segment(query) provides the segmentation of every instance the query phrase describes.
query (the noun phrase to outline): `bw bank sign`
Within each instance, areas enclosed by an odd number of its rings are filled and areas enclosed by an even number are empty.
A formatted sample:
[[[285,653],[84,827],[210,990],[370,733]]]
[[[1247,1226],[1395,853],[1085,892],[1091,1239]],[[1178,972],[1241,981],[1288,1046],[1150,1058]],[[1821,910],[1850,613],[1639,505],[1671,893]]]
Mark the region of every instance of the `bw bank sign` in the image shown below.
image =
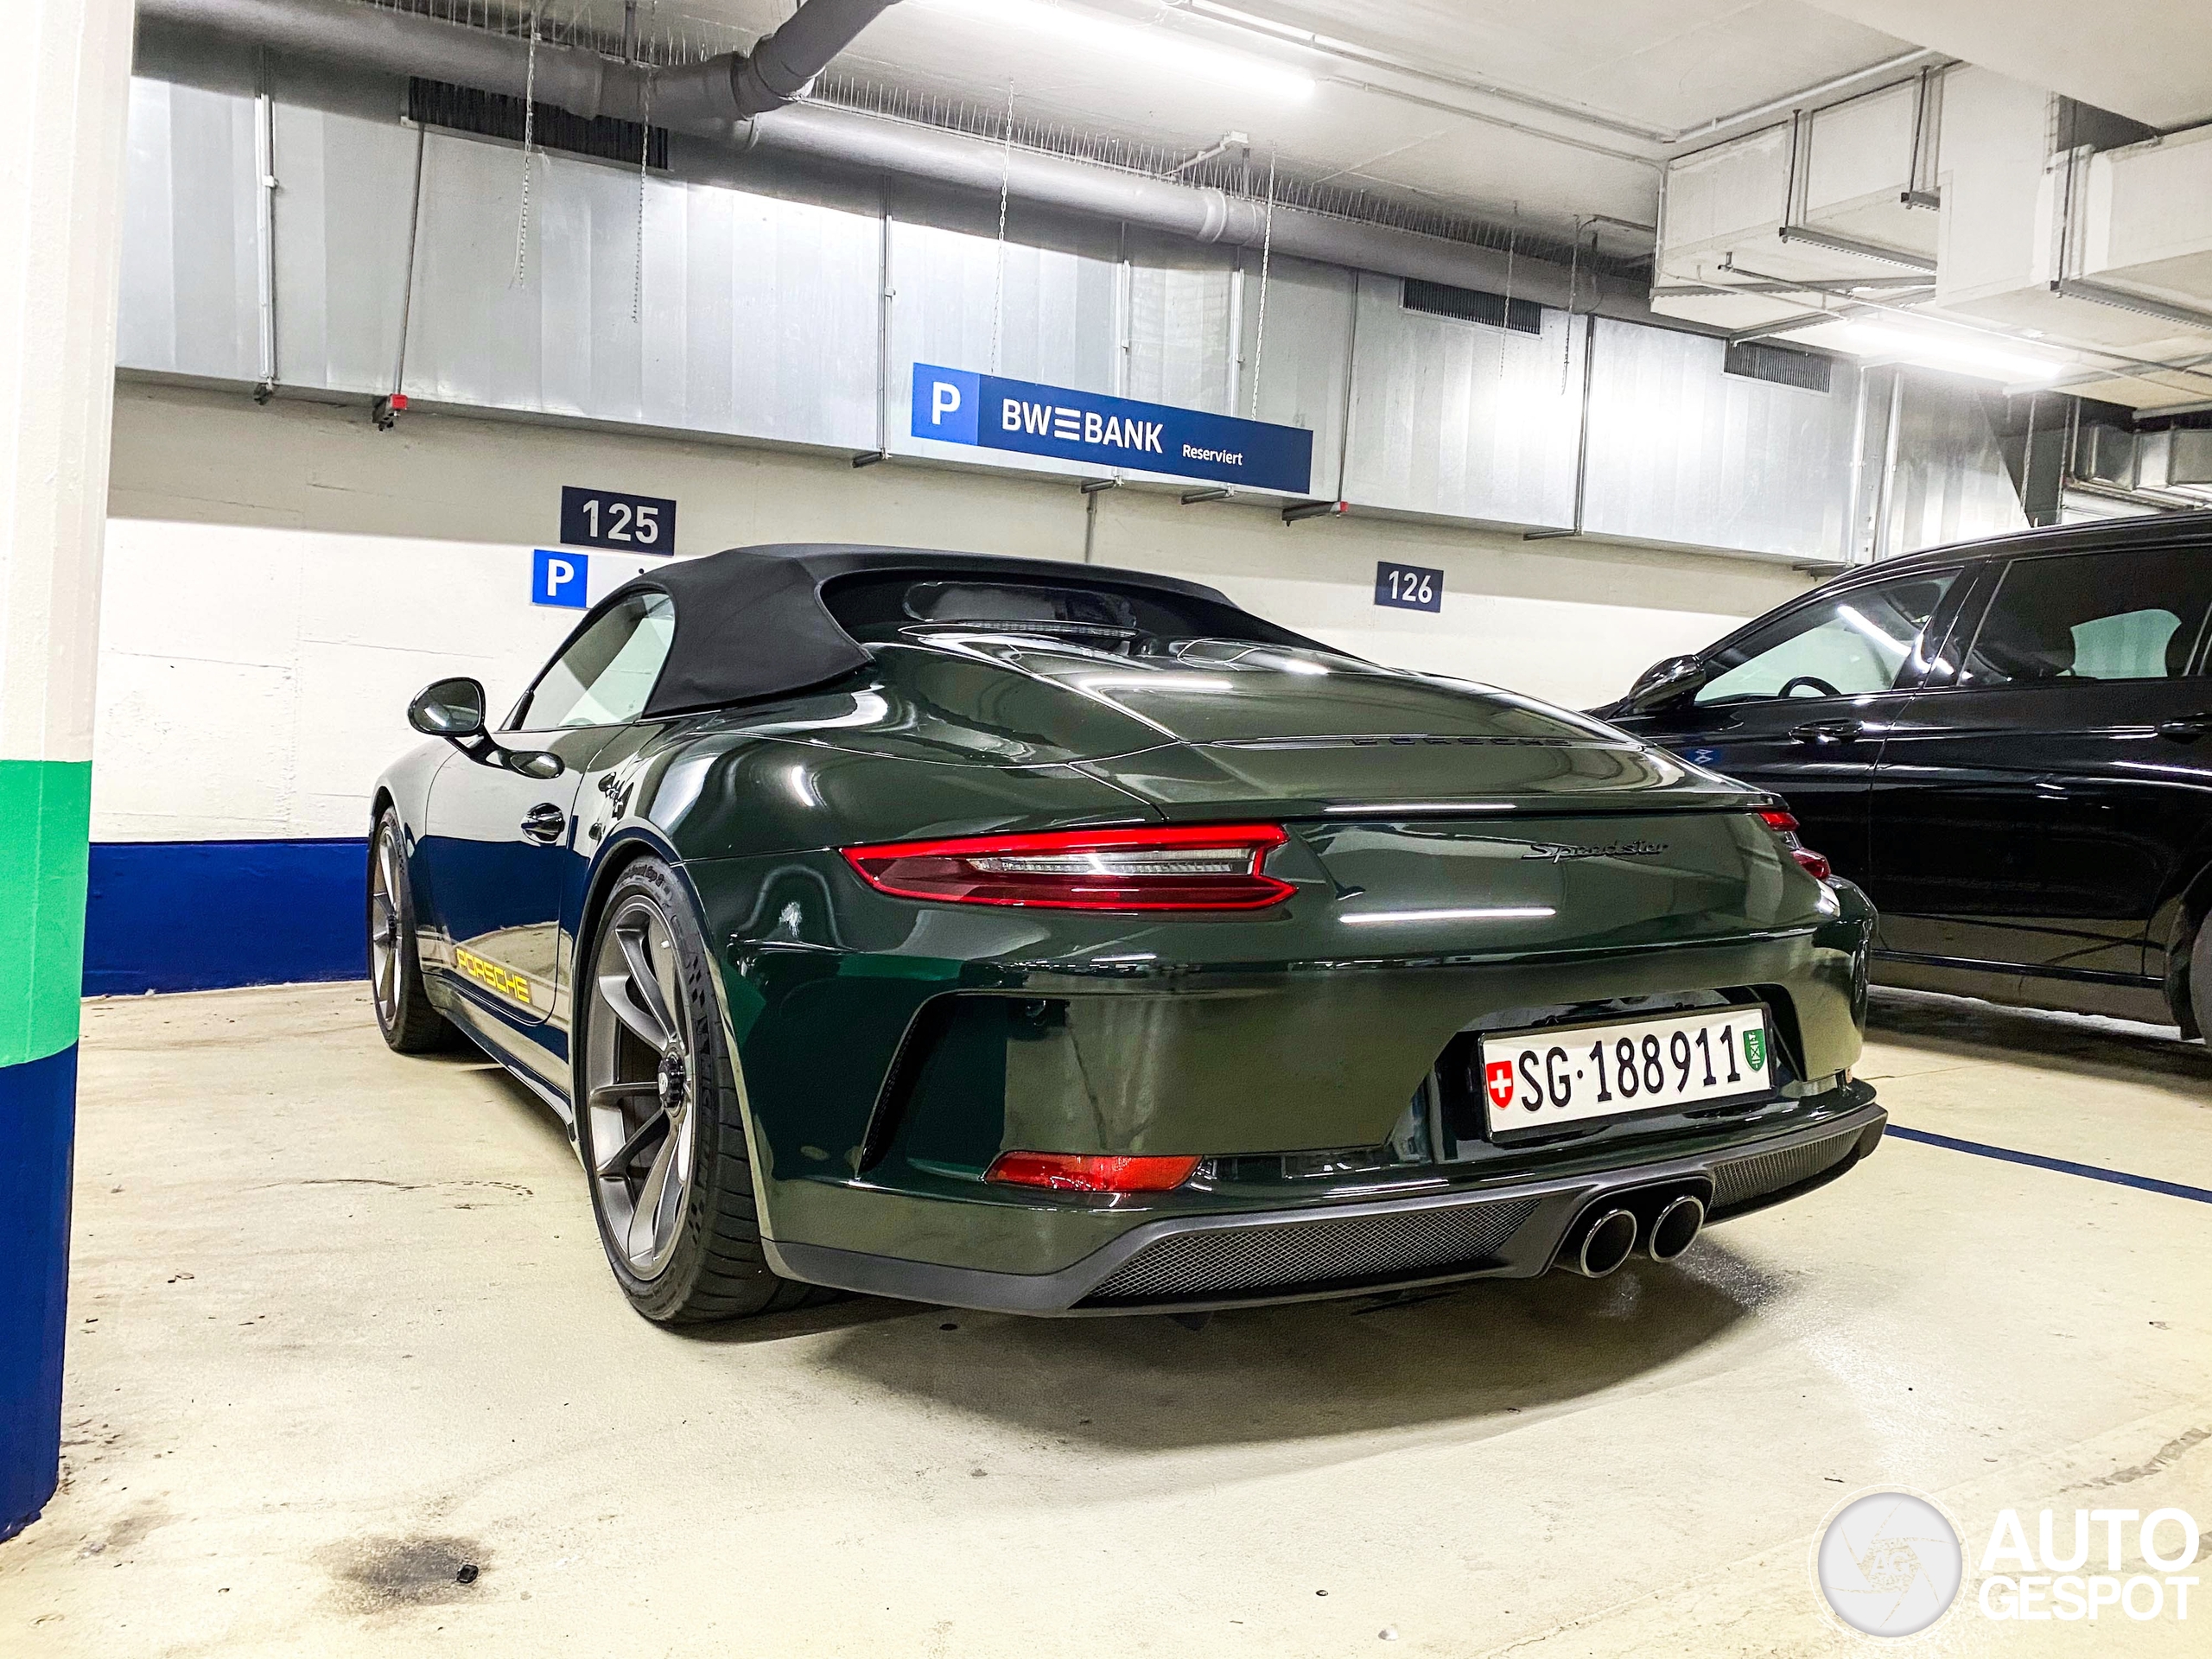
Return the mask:
[[[1303,495],[1310,489],[1312,432],[1302,429],[916,364],[913,375],[912,435],[918,438],[1046,456],[1103,467],[1119,467]]]

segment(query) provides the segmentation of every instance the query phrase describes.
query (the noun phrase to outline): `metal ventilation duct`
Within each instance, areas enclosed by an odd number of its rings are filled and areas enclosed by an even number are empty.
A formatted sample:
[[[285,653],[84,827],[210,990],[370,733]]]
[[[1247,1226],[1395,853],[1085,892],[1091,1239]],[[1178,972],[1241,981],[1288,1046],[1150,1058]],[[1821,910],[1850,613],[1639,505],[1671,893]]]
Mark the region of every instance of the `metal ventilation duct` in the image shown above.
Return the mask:
[[[1016,201],[1141,226],[1202,242],[1273,249],[1288,257],[1459,286],[1510,292],[1516,299],[1654,323],[1644,285],[1508,252],[1294,208],[1274,209],[1252,199],[1001,145],[969,136],[819,105],[790,102],[834,55],[894,0],[810,0],[746,58],[734,54],[672,70],[622,63],[579,48],[538,43],[533,84],[527,41],[346,0],[139,0],[139,18],[389,73],[449,81],[513,97],[525,94],[580,115],[651,122],[710,140],[995,195],[1002,186]]]

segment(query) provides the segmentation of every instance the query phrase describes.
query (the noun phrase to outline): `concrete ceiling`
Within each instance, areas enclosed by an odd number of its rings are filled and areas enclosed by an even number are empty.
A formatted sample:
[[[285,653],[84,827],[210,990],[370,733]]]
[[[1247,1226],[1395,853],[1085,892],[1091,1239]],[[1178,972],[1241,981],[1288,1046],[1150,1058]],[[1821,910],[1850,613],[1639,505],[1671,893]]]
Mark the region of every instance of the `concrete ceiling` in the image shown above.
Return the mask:
[[[1350,41],[1373,45],[1452,73],[1516,87],[1667,130],[1691,127],[1901,54],[1907,46],[1893,35],[1841,18],[1802,0],[1549,0],[1536,7],[1515,0],[1243,0],[1242,9]]]
[[[2109,0],[2088,31],[2080,6],[2046,0],[1046,0],[1077,15],[1154,30],[1164,48],[1148,62],[1097,53],[1019,22],[1038,0],[904,0],[880,18],[836,65],[839,73],[1001,111],[1010,91],[1023,118],[1180,151],[1197,151],[1235,130],[1296,175],[1564,235],[1580,217],[1655,224],[1662,161],[1713,139],[1707,124],[1771,104],[1762,122],[1783,118],[1792,95],[1929,48],[2068,92],[2164,128],[2212,117],[2212,0]],[[638,0],[643,31],[709,50],[745,44],[791,15],[796,0]],[[1302,100],[1222,83],[1180,66],[1206,48],[1304,71],[1316,84]],[[624,0],[543,0],[546,16],[620,35]],[[1615,226],[1604,232],[1615,251],[1643,251],[1649,238]],[[1290,37],[1296,30],[1327,38],[1323,50]]]
[[[1817,0],[1821,9],[1860,27],[1878,29],[1984,67],[2015,79],[2059,92],[2168,130],[2212,121],[2212,6],[2202,0],[2106,0],[2094,8],[2061,0]]]
[[[988,5],[906,0],[885,14],[836,65],[839,73],[1003,109],[1011,86],[1022,117],[1193,152],[1233,130],[1249,134],[1261,165],[1272,152],[1297,174],[1566,236],[1577,218],[1601,215],[1644,226],[1656,223],[1660,168],[1673,134],[1910,52],[1909,44],[1800,0],[1552,0],[1534,10],[1522,0],[1236,0],[1243,18],[1329,36],[1351,52],[1314,51],[1234,16],[1149,0],[1057,0],[1068,9],[1153,28],[1170,41],[1300,68],[1317,81],[1310,98],[1291,100],[1177,71],[1173,47],[1149,67],[1084,52],[1058,38],[990,16]],[[793,0],[640,0],[642,27],[694,41],[751,38],[789,16]],[[620,34],[622,0],[584,0],[577,10],[594,28]],[[1637,248],[1635,232],[1605,231],[1618,251]],[[549,18],[566,19],[563,0],[546,0]]]

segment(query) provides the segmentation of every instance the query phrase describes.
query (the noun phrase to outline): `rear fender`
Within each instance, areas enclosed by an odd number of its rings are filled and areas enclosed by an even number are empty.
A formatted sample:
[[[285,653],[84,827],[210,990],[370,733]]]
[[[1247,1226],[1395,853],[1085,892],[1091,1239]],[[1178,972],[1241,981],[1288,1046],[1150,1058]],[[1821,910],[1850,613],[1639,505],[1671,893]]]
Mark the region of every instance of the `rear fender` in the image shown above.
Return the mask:
[[[733,1018],[724,957],[692,877],[667,837],[652,823],[639,821],[623,825],[608,836],[589,869],[574,931],[568,980],[571,987],[570,1102],[580,1103],[584,1099],[583,1057],[576,966],[606,908],[607,899],[626,868],[643,856],[658,856],[668,866],[689,902],[709,957],[709,978],[721,1022],[747,1146],[755,1209],[764,1243],[769,1242],[772,1225],[769,1192],[763,1178],[760,1143]],[[571,1147],[581,1155],[581,1138],[571,1123]]]

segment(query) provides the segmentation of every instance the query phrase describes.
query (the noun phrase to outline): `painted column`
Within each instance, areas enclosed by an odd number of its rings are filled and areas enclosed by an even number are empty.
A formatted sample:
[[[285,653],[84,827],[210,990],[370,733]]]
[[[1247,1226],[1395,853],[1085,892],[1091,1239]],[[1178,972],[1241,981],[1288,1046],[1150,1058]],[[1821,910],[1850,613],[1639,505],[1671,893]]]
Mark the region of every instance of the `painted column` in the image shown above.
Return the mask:
[[[0,1539],[33,1521],[55,1487],[58,1461],[76,1056],[86,871],[93,681],[112,397],[116,299],[132,25],[131,0],[19,0],[10,9],[14,94],[0,101]]]

